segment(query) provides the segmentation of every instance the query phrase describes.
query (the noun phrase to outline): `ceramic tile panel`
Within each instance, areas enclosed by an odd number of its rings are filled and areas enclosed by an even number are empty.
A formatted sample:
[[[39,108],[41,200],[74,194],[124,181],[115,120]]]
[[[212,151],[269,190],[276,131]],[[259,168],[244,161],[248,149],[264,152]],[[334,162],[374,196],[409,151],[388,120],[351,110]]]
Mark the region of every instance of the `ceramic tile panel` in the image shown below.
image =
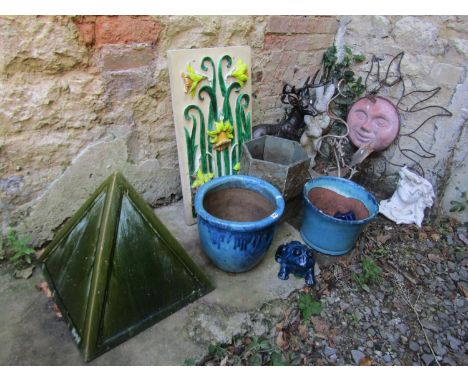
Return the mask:
[[[193,205],[193,201],[196,190],[204,183],[214,177],[236,174],[240,168],[240,160],[244,142],[251,139],[251,121],[252,111],[251,88],[251,49],[246,46],[172,50],[168,50],[168,60],[172,99],[172,103],[182,189],[184,204],[185,220],[187,224],[194,224],[196,215]]]

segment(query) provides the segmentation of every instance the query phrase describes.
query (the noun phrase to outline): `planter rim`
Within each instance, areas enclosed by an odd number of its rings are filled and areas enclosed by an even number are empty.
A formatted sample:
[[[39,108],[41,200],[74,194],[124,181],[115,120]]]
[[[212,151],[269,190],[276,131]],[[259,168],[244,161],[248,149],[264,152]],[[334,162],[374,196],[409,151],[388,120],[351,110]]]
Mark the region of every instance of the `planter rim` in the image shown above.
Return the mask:
[[[284,211],[285,203],[281,193],[271,184],[261,179],[255,177],[244,175],[229,175],[216,178],[202,185],[195,196],[195,207],[198,217],[207,221],[218,228],[244,232],[260,230],[265,228],[279,221]],[[256,221],[246,222],[239,222],[221,219],[209,214],[205,209],[203,205],[203,201],[207,193],[217,186],[233,182],[241,182],[255,187],[250,188],[244,187],[253,191],[260,188],[266,191],[272,195],[275,201],[275,209],[271,214],[264,218]],[[241,188],[243,185],[236,185]]]
[[[303,188],[303,197],[307,206],[309,206],[321,216],[326,219],[338,224],[349,225],[361,225],[366,224],[371,221],[375,218],[379,211],[378,204],[374,196],[362,186],[350,180],[338,177],[332,176],[319,176],[319,177],[312,179],[305,184]],[[366,207],[369,211],[369,215],[367,218],[359,220],[349,221],[344,220],[333,217],[324,213],[311,202],[307,196],[308,191],[313,188],[313,184],[324,179],[326,179],[353,186],[368,194],[372,202],[377,207],[375,212],[373,213]],[[319,187],[328,188],[325,186],[317,186]]]
[[[286,169],[294,167],[307,161],[310,162],[311,158],[306,154],[306,158],[298,160],[289,164],[283,164],[253,157],[250,152],[247,144],[252,142],[259,141],[264,138],[266,142],[267,139],[286,140],[298,144],[301,149],[303,149],[298,142],[285,139],[280,137],[266,135],[251,140],[247,142],[243,142],[244,150],[249,157],[253,161],[257,161],[263,163],[271,163],[275,165]]]

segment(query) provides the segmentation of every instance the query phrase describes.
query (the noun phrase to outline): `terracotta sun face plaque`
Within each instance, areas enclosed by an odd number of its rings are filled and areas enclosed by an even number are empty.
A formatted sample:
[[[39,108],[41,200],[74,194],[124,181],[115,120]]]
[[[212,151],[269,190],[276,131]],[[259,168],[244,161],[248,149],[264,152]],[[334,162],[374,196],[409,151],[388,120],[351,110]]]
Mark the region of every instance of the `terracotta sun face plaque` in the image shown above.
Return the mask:
[[[400,119],[396,108],[391,101],[382,97],[376,97],[373,99],[365,97],[359,100],[354,104],[348,114],[347,121],[349,128],[349,137],[352,143],[359,148],[366,147],[372,151],[381,151],[388,147],[396,138],[399,132],[400,126]]]
[[[195,211],[193,207],[193,198],[197,188],[214,177],[234,174],[239,171],[243,142],[251,139],[251,54],[250,47],[222,47],[216,48],[168,50],[168,60],[174,119],[186,224],[195,224]]]

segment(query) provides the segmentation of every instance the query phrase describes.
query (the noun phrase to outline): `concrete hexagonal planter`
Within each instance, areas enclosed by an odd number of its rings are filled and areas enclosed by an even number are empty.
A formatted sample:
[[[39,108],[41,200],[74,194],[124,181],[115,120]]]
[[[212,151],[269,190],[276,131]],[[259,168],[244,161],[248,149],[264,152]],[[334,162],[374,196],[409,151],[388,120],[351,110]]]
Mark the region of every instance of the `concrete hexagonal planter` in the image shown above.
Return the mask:
[[[294,141],[277,137],[267,135],[244,143],[240,166],[240,174],[250,175],[263,179],[277,187],[285,199],[288,200],[300,194],[304,185],[310,178],[309,170],[310,159],[299,143]]]

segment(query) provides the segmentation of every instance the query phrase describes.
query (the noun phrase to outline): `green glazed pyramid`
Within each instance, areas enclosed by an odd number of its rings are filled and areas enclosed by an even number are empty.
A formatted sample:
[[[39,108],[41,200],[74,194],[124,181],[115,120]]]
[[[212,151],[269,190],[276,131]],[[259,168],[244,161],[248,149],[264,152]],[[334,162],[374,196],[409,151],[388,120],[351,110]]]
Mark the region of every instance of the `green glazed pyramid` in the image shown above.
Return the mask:
[[[105,181],[56,235],[53,241],[46,249],[41,259],[42,269],[62,313],[86,362],[95,358],[214,289],[211,283],[190,258],[183,248],[157,217],[141,197],[119,173],[115,173]]]

